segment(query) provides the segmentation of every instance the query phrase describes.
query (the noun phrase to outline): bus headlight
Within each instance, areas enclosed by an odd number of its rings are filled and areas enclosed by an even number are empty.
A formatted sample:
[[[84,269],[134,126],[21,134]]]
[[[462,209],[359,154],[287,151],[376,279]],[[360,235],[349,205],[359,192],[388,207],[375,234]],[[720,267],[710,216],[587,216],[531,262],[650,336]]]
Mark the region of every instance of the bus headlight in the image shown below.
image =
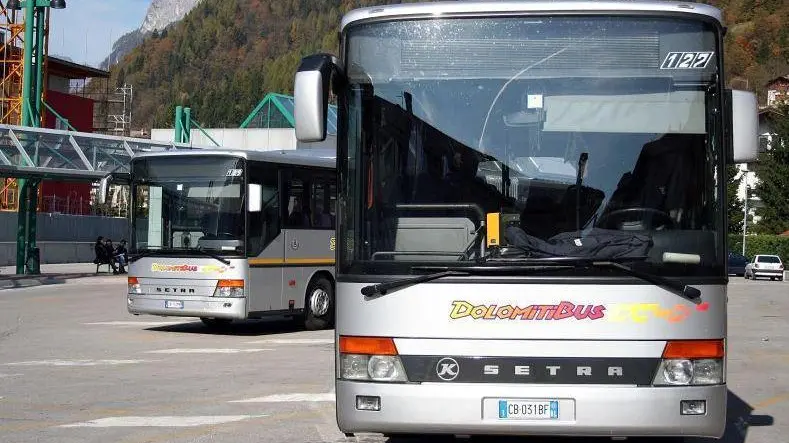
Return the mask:
[[[408,382],[403,365],[392,340],[388,338],[348,337],[340,337],[340,378],[347,380],[386,382]]]
[[[407,380],[402,363],[398,356],[343,354],[341,357],[341,378],[349,380],[387,382],[406,382]]]
[[[663,384],[676,385],[688,385],[693,377],[693,363],[689,360],[668,360],[662,362],[662,380],[657,380]]]
[[[233,298],[244,298],[244,280],[219,280],[213,295],[214,297]]]
[[[700,340],[698,341],[672,341],[667,344],[663,354],[663,359],[653,381],[653,386],[691,386],[723,384],[725,380],[724,373],[724,352],[722,340]]]

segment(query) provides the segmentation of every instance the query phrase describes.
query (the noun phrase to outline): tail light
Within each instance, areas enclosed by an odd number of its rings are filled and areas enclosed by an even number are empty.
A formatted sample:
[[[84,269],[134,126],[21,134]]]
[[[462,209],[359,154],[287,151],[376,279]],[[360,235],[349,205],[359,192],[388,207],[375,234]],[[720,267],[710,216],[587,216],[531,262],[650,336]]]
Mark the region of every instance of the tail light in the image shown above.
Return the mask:
[[[385,382],[408,382],[406,374],[393,339],[380,337],[363,337],[341,336],[339,340],[340,363],[339,368],[340,378],[347,380]]]
[[[128,277],[127,281],[128,283],[128,294],[132,295],[133,294],[142,294],[142,290],[138,280],[136,277]]]
[[[653,381],[654,386],[684,386],[715,385],[724,383],[724,362],[725,350],[723,340],[682,340],[680,341],[669,341],[665,346],[660,366]]]

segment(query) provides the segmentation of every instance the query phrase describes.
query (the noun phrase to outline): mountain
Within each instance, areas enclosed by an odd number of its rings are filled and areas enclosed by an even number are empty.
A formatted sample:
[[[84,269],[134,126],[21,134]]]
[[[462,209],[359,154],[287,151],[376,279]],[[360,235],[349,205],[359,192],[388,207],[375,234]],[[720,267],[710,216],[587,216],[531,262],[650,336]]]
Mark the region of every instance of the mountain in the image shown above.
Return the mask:
[[[180,20],[199,3],[200,0],[153,0],[148,9],[147,13],[140,30],[143,34],[147,34],[156,30],[161,31],[171,24]]]
[[[142,43],[145,37],[143,33],[138,28],[122,36],[114,42],[111,52],[108,57],[104,59],[100,65],[101,69],[106,69],[120,62],[123,57]]]
[[[200,0],[152,0],[142,24],[139,28],[124,35],[114,42],[112,51],[108,56],[101,64],[101,69],[106,69],[110,66],[117,64],[126,55],[143,42],[145,38],[156,31],[162,31],[172,24],[179,21],[198,4]]]
[[[302,56],[319,51],[337,53],[337,31],[341,16],[351,8],[401,2],[374,0],[202,0],[181,20],[159,34],[153,33],[112,69],[112,81],[119,85],[125,82],[134,85],[135,95],[132,112],[134,129],[172,126],[175,105],[190,106],[195,119],[205,126],[237,127],[267,92],[292,93],[294,72]],[[724,9],[728,30],[725,40],[727,85],[756,91],[763,100],[765,82],[789,72],[789,2],[783,0],[710,0],[706,2]],[[174,0],[161,0],[172,5]],[[167,19],[175,19],[174,11]]]

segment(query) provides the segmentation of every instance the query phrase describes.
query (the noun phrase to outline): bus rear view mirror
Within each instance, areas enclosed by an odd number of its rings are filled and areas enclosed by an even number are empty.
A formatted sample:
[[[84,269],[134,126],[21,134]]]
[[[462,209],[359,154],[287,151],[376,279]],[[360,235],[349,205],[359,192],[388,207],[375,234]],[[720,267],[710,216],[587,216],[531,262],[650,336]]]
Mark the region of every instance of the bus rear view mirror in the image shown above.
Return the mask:
[[[111,175],[107,175],[101,179],[99,183],[98,196],[99,204],[106,204],[109,192],[109,188],[112,177]]]
[[[757,98],[755,94],[751,92],[738,90],[731,90],[728,102],[730,103],[731,129],[732,156],[733,163],[746,163],[756,161],[758,153],[758,139],[759,135],[758,126],[758,107]]]
[[[254,184],[250,183],[248,186],[248,212],[260,212],[262,208],[262,186],[259,184]]]
[[[317,54],[303,58],[295,76],[294,91],[294,104],[295,132],[297,140],[303,142],[318,142],[326,140],[327,130],[326,125],[329,95],[332,73],[338,69],[337,61],[335,57],[329,54]]]

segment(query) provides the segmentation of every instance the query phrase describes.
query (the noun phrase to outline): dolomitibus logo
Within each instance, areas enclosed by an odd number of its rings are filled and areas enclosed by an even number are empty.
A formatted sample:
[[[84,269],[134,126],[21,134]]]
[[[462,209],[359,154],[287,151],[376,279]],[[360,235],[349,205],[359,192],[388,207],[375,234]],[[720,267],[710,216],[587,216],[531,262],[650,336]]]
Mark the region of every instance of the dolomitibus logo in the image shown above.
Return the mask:
[[[150,269],[154,272],[198,272],[198,266],[194,265],[169,265],[154,263]]]
[[[235,268],[232,266],[206,265],[199,266],[195,265],[182,264],[178,265],[173,265],[153,263],[151,267],[151,272],[166,272],[170,273],[187,272],[214,273],[222,273]]]
[[[492,320],[498,319],[507,320],[562,320],[572,318],[578,320],[596,320],[604,318],[606,307],[602,305],[577,305],[571,302],[563,301],[555,305],[531,305],[523,307],[508,305],[474,305],[465,301],[453,301],[450,319],[458,319],[468,317],[473,319]]]

